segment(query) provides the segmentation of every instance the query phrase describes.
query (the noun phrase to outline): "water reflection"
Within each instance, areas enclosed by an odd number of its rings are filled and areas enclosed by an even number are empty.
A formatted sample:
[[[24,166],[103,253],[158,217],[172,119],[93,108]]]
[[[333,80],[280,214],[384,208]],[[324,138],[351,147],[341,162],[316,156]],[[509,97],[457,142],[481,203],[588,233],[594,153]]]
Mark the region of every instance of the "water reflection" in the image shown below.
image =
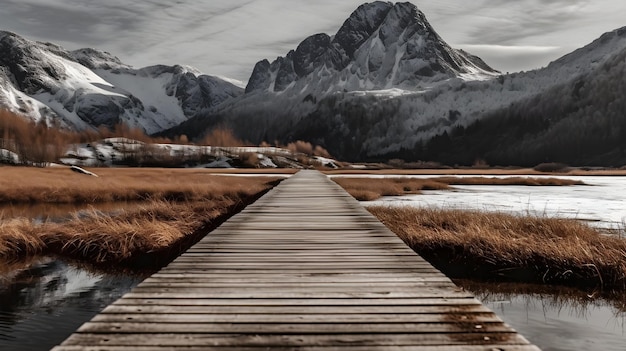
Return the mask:
[[[1,277],[0,282],[0,350],[48,350],[61,342],[86,321],[140,282],[144,278],[127,275],[115,275],[89,272],[60,261],[49,259],[42,259],[27,269]]]
[[[514,284],[487,284],[461,280],[455,282],[472,293],[487,306],[495,312],[507,323],[544,351],[568,351],[572,350],[605,351],[622,351],[626,349],[626,293],[601,298],[592,293],[585,293],[574,289],[536,285]]]

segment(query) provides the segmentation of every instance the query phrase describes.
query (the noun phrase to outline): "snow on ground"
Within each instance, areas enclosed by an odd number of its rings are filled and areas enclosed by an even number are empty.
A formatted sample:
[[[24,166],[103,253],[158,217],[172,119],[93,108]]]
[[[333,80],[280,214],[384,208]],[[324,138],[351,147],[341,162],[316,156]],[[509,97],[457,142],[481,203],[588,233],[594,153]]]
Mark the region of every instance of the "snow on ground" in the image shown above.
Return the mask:
[[[301,156],[286,149],[274,147],[229,147],[174,144],[149,144],[126,138],[107,138],[100,141],[89,143],[71,145],[65,155],[60,161],[65,165],[80,166],[110,166],[118,164],[128,157],[140,157],[144,155],[151,155],[157,158],[167,156],[174,158],[179,158],[181,162],[185,160],[214,159],[213,161],[195,166],[206,168],[233,168],[234,160],[240,160],[242,154],[255,154],[258,159],[258,166],[262,168],[276,168],[283,167],[302,168],[302,165],[295,160]],[[337,168],[337,160],[321,157],[313,157],[312,159],[317,161],[328,167]]]
[[[323,165],[321,166],[332,168],[339,168],[339,167],[336,163],[337,161],[333,159],[328,158],[319,156],[312,157]]]
[[[0,149],[0,163],[7,163],[16,164],[20,162],[20,160],[19,156],[15,153],[11,151],[4,149]]]
[[[118,73],[112,73],[111,71],[98,69],[94,71],[100,76],[114,85],[116,89],[120,89],[123,95],[131,95],[136,97],[141,100],[146,111],[150,111],[155,115],[154,120],[163,130],[179,124],[187,120],[178,100],[175,96],[168,96],[166,92],[166,87],[172,82],[173,74],[169,73],[165,73],[155,77],[143,75],[138,70],[138,74]]]

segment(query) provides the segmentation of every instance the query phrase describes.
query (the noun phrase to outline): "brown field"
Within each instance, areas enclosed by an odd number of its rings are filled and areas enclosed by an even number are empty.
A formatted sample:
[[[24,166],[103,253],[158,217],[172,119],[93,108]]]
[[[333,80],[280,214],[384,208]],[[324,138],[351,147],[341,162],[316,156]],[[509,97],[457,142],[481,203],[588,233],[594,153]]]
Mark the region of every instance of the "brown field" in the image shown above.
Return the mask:
[[[148,257],[160,263],[174,257],[225,219],[240,210],[277,183],[277,178],[267,177],[230,177],[210,174],[201,170],[124,169],[96,169],[99,178],[76,174],[66,169],[5,168],[0,168],[2,174],[0,196],[6,202],[94,202],[125,200],[148,200],[115,214],[109,214],[94,210],[88,215],[76,215],[72,221],[59,223],[51,222],[37,223],[25,218],[3,219],[0,223],[0,256],[7,262],[21,260],[28,256],[43,255],[57,255],[102,264],[135,263]]]
[[[213,175],[214,170],[197,169],[120,168],[95,168],[90,170],[99,176],[94,177],[72,172],[68,167],[48,168],[20,167],[0,167],[0,204],[7,203],[17,204],[22,203],[82,203],[86,204],[104,202],[157,200],[180,201],[193,201],[224,196],[232,196],[256,181],[265,181],[270,178],[252,180],[248,177],[228,177]]]
[[[607,236],[577,220],[552,218],[522,217],[498,213],[486,213],[475,211],[432,209],[371,207],[367,208],[418,253],[451,277],[473,278],[496,281],[502,280],[526,282],[551,283],[585,287],[598,287],[616,289],[626,289],[626,240]]]
[[[378,199],[383,196],[394,196],[412,194],[419,194],[421,190],[446,190],[451,189],[450,185],[513,185],[536,186],[560,186],[583,185],[583,182],[573,180],[541,177],[542,178],[512,177],[507,179],[484,177],[470,177],[466,178],[454,177],[440,177],[420,179],[414,178],[344,178],[336,177],[332,179],[359,201],[372,201]]]

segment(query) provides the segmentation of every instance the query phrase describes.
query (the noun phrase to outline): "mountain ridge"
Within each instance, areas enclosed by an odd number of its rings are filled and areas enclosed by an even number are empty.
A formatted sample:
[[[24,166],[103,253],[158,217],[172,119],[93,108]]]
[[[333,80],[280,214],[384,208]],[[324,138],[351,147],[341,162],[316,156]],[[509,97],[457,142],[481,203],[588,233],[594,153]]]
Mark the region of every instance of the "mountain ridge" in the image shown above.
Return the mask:
[[[179,124],[193,116],[199,111],[215,106],[229,98],[241,95],[244,90],[219,78],[203,75],[181,66],[153,66],[137,69],[123,63],[116,57],[108,53],[88,48],[68,52],[58,45],[31,41],[11,32],[0,31],[0,104],[9,110],[27,115],[35,121],[44,120],[48,123],[75,130],[105,127],[111,128],[120,122],[142,129],[147,133],[155,133]],[[147,89],[152,94],[144,94]]]

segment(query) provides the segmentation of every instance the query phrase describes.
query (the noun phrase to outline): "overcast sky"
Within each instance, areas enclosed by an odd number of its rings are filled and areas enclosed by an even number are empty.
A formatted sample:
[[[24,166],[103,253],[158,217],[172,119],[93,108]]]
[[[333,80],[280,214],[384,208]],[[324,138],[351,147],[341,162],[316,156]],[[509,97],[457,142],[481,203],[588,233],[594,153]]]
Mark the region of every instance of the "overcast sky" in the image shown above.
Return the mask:
[[[139,67],[155,64],[177,64],[193,66],[205,73],[247,81],[255,63],[264,57],[271,60],[286,53],[309,35],[322,32],[334,34],[351,12],[365,1],[357,0],[121,0],[0,0],[0,29],[12,31],[30,39],[54,42],[72,50],[83,47],[91,47],[109,52],[119,57],[123,62]],[[622,0],[436,0],[412,0],[425,14],[437,32],[453,47],[464,49],[483,58],[491,66],[504,72],[511,72],[538,68],[563,55],[589,43],[605,32],[626,26],[626,1]]]

